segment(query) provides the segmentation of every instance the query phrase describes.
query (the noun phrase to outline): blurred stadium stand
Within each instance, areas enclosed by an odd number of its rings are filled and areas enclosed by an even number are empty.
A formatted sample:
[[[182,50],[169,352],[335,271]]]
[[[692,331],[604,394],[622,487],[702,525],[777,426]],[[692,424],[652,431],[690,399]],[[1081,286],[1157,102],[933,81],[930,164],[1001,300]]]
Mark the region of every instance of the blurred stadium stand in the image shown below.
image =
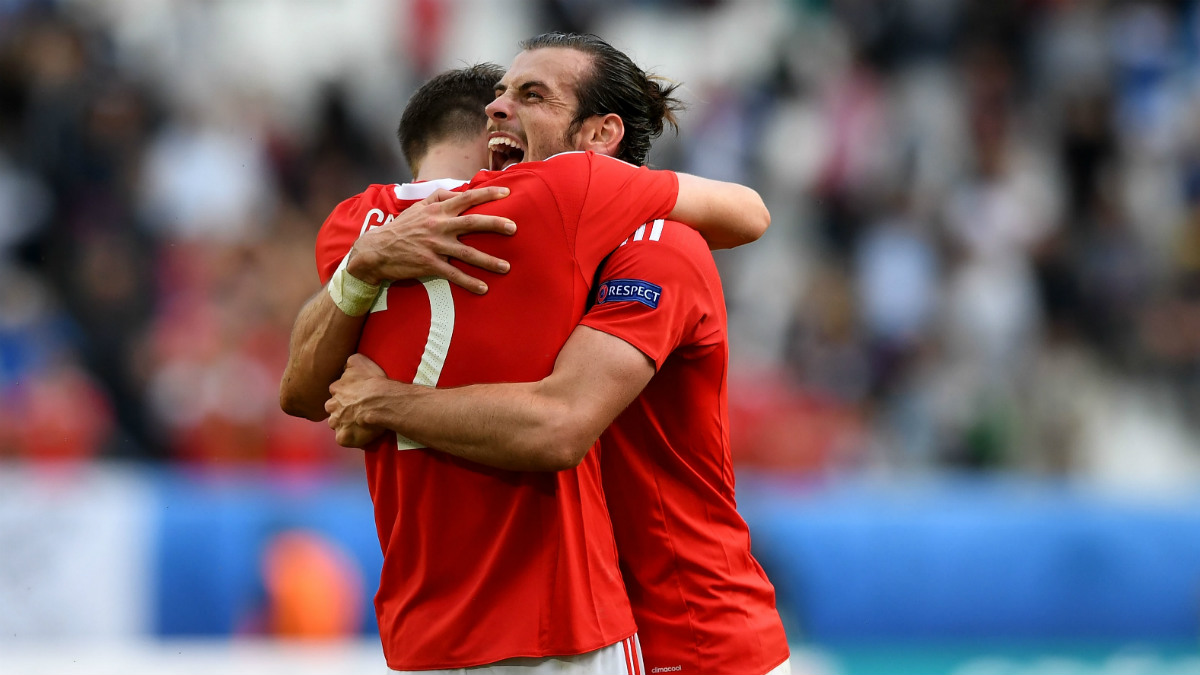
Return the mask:
[[[689,108],[651,156],[655,165],[753,184],[765,197],[775,220],[761,243],[718,254],[732,323],[731,415],[741,503],[798,645],[861,644],[856,660],[804,663],[815,672],[873,672],[869,646],[935,640],[1184,645],[1170,664],[1098,655],[1075,671],[1200,672],[1189,656],[1200,642],[1200,106],[1200,3],[1195,0],[537,0],[212,1],[0,0],[0,488],[0,665],[27,639],[216,636],[336,629],[290,623],[268,601],[329,602],[319,589],[265,580],[262,567],[270,536],[302,527],[300,539],[284,539],[312,568],[278,570],[279,579],[328,574],[353,601],[337,610],[368,636],[377,551],[359,457],[335,446],[326,427],[283,416],[274,402],[292,318],[317,286],[311,244],[328,210],[369,183],[407,180],[392,132],[408,94],[427,75],[471,61],[508,62],[520,39],[547,29],[595,30],[654,71],[682,82]],[[62,606],[78,595],[106,612],[68,615]],[[951,659],[923,671],[951,672]]]

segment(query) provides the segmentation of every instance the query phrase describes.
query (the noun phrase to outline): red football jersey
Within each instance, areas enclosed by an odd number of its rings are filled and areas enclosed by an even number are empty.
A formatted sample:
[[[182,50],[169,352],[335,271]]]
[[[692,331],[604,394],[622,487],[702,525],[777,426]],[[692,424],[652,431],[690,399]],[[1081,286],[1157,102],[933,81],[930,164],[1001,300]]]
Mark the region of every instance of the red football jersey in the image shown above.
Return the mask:
[[[789,649],[775,602],[774,588],[751,553],[748,527],[736,510],[733,469],[729,444],[727,398],[728,341],[726,312],[718,270],[703,239],[694,230],[674,222],[658,220],[643,226],[614,252],[603,269],[595,305],[581,323],[627,341],[655,361],[657,372],[646,388],[601,437],[602,474],[625,581],[634,612],[647,673],[666,672],[699,675],[762,675],[788,659]]]
[[[520,473],[489,468],[442,453],[414,447],[390,433],[366,452],[367,475],[385,561],[375,605],[388,666],[400,670],[459,668],[496,662],[505,658],[581,654],[632,636],[635,627],[620,575],[596,455],[592,452],[576,469],[554,473]],[[392,379],[441,386],[542,379],[551,372],[558,352],[581,318],[598,263],[651,213],[661,217],[672,209],[679,189],[675,174],[651,171],[591,153],[565,153],[542,162],[518,164],[499,172],[480,171],[468,187],[503,185],[512,189],[509,197],[474,208],[474,212],[507,216],[519,225],[515,236],[469,235],[463,241],[513,263],[508,275],[483,274],[491,290],[478,297],[441,279],[392,283],[366,319],[359,351],[377,362]],[[377,186],[338,207],[318,237],[318,264],[324,281],[332,275],[360,231],[408,207],[424,183],[401,186]]]

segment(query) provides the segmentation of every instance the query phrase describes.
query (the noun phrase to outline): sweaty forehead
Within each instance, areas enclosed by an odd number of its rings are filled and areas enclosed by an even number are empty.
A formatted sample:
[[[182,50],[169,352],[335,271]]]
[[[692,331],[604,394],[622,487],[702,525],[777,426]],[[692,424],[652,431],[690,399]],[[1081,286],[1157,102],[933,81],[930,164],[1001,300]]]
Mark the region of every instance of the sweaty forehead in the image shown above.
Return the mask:
[[[523,51],[516,56],[511,66],[500,82],[506,88],[518,88],[533,82],[537,82],[556,93],[573,95],[580,80],[590,63],[590,56],[576,49],[553,47],[546,47]]]

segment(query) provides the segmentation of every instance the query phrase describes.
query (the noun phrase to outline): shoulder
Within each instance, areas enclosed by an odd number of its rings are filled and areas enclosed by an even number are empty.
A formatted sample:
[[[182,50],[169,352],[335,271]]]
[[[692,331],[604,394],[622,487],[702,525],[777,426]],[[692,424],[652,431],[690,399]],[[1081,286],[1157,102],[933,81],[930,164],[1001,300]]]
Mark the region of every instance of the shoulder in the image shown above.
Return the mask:
[[[557,154],[540,161],[531,161],[518,163],[499,171],[481,171],[476,178],[485,177],[489,180],[498,182],[502,185],[504,180],[518,180],[536,177],[546,180],[555,180],[588,172],[590,163],[588,156],[593,153],[577,151],[570,151]]]
[[[372,225],[381,225],[390,216],[395,215],[415,202],[400,199],[398,193],[403,188],[421,184],[372,184],[361,192],[342,201],[327,216],[318,233],[318,248],[330,241],[335,248],[348,248],[342,240],[347,237],[354,239]]]
[[[557,211],[557,200],[554,188],[547,179],[549,175],[541,171],[523,168],[527,164],[542,164],[542,162],[532,162],[515,165],[503,171],[493,171],[487,170],[479,172],[465,188],[469,189],[499,186],[511,189],[510,195],[504,199],[472,207],[471,212],[480,209],[487,211],[498,209],[502,211],[514,210],[543,212],[549,209]]]
[[[565,151],[551,156],[541,161],[522,162],[502,171],[489,171],[480,173],[499,174],[524,174],[558,175],[565,171],[589,172],[596,171],[616,171],[621,172],[638,171],[640,167],[610,156],[599,154],[592,151]]]
[[[482,170],[475,175],[469,183],[465,185],[463,189],[471,189],[494,186],[512,187],[518,185],[545,185],[547,173],[541,167],[545,162],[525,162],[508,167],[503,170]]]
[[[587,171],[592,177],[608,177],[618,180],[627,180],[629,177],[651,171],[648,167],[639,166],[611,156],[600,154],[591,151],[581,152],[562,153],[553,157],[548,161],[554,160],[562,164],[573,164],[579,167],[579,171]]]
[[[374,209],[386,209],[390,211],[394,209],[398,201],[397,190],[410,184],[401,185],[397,184],[372,184],[361,192],[343,200],[335,207],[326,221],[327,226],[351,216],[358,216]]]
[[[704,239],[693,229],[681,223],[660,219],[642,225],[613,251],[609,259],[609,267],[622,267],[626,269],[639,269],[659,275],[668,275],[682,279],[693,279],[706,277],[715,267],[715,263]]]
[[[677,256],[687,258],[694,257],[711,260],[711,253],[703,237],[697,231],[686,225],[672,220],[658,219],[638,227],[632,235],[623,242],[619,248],[627,248],[631,251],[636,250],[644,250],[661,251],[664,255]]]

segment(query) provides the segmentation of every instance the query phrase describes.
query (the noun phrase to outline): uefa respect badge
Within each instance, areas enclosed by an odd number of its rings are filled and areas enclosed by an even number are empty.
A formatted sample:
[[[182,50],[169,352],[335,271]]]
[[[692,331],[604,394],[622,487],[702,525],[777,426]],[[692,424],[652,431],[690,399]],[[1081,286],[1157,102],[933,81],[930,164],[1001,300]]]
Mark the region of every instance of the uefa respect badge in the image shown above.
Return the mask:
[[[662,294],[662,287],[646,281],[633,279],[613,279],[601,284],[597,292],[596,303],[598,305],[620,302],[638,302],[653,309],[657,307]]]

